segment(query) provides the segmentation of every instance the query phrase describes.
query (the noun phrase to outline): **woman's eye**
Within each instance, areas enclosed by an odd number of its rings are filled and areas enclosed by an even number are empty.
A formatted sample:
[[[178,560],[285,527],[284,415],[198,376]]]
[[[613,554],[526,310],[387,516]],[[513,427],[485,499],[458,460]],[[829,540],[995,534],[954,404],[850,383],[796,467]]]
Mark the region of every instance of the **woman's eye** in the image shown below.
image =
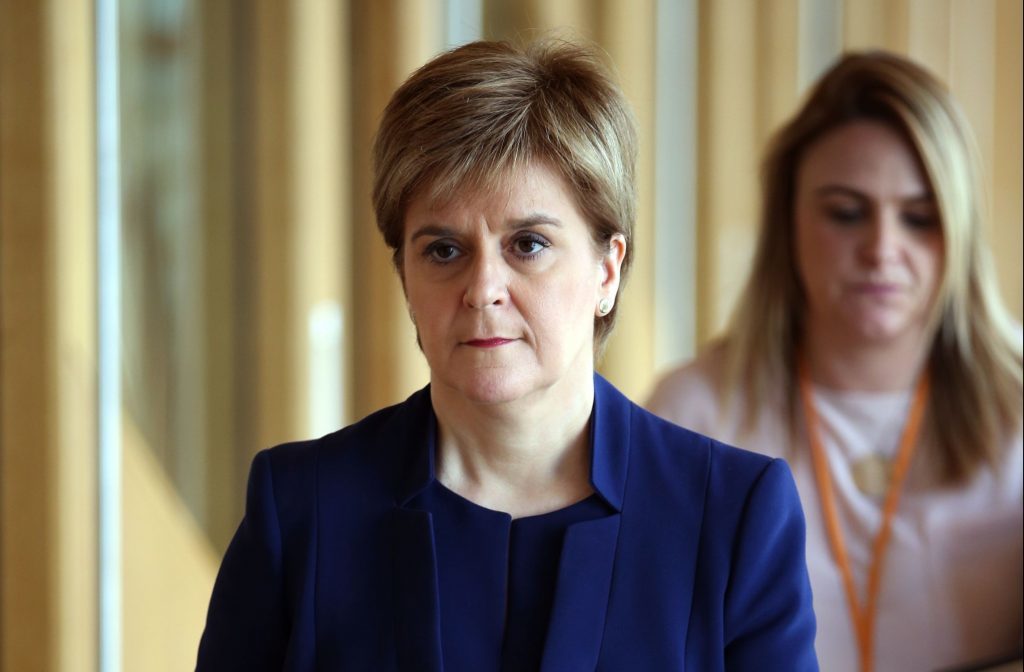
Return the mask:
[[[426,248],[425,253],[428,259],[437,263],[447,263],[456,259],[460,254],[459,249],[453,244],[442,241],[438,241],[431,244]]]
[[[515,240],[512,246],[514,251],[518,256],[527,258],[535,256],[551,245],[548,241],[538,236],[525,236]]]
[[[863,212],[860,208],[846,207],[831,207],[826,210],[827,216],[834,222],[841,224],[855,224],[863,219]]]
[[[938,223],[936,218],[932,213],[904,212],[901,218],[908,227],[916,229],[928,229],[933,227]]]

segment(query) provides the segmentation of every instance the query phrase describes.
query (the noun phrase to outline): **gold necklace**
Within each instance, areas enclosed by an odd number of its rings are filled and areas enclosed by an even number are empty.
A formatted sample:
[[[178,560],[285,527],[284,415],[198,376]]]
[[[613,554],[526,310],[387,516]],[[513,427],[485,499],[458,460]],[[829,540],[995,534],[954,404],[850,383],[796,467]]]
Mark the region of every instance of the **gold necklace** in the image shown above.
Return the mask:
[[[854,482],[860,491],[870,497],[877,499],[883,497],[888,490],[892,481],[893,471],[892,461],[878,453],[871,453],[852,462],[851,469]]]

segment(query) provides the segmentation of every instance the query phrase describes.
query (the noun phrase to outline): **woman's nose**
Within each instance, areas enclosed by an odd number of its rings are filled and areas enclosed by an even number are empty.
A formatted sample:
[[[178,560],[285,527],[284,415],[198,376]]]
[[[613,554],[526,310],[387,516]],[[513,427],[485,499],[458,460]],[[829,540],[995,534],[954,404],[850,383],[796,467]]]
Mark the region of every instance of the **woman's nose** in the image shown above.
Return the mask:
[[[507,285],[508,278],[506,265],[500,254],[484,252],[477,254],[469,269],[469,273],[464,298],[464,303],[468,308],[481,309],[489,306],[502,305],[506,302],[508,296]]]
[[[861,247],[863,255],[867,261],[873,264],[882,263],[898,258],[902,232],[898,213],[883,211],[875,213],[865,233],[865,239]]]

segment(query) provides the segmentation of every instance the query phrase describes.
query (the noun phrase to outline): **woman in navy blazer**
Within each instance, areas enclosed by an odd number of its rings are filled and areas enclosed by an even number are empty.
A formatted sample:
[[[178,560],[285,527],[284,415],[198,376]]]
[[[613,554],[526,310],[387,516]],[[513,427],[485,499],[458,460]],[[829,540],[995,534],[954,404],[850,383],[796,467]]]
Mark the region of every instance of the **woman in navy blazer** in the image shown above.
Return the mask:
[[[262,451],[253,461],[244,518],[227,552],[215,585],[197,662],[199,670],[548,670],[815,670],[814,619],[804,557],[804,521],[787,464],[741,451],[660,420],[634,405],[594,371],[594,361],[614,322],[618,289],[629,267],[635,206],[636,130],[625,99],[594,54],[575,45],[547,42],[521,49],[502,43],[477,42],[439,56],[417,71],[395,94],[385,112],[375,145],[374,202],[378,224],[390,248],[431,373],[429,385],[406,400],[326,437]]]

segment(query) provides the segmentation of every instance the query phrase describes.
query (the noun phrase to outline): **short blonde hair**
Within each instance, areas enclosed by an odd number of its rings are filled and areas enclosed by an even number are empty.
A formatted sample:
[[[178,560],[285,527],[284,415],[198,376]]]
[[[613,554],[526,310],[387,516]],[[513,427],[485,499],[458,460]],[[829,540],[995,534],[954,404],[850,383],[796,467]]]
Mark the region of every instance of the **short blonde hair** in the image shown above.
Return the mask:
[[[501,189],[509,174],[531,162],[544,162],[565,180],[591,230],[596,249],[605,252],[613,235],[621,234],[627,242],[621,273],[624,281],[631,263],[636,205],[635,170],[637,138],[632,112],[622,93],[594,51],[565,41],[543,40],[522,48],[503,42],[476,41],[439,55],[411,75],[397,90],[386,107],[374,144],[373,202],[377,223],[401,276],[405,213],[411,196],[423,194],[441,204],[465,191]],[[595,318],[595,348],[600,348],[613,327],[619,302],[608,315]]]
[[[982,462],[994,462],[1008,432],[1020,426],[1022,397],[1021,344],[1012,320],[1001,303],[981,231],[985,213],[977,150],[967,122],[946,87],[918,64],[889,52],[873,51],[846,54],[820,79],[799,111],[771,139],[762,162],[762,206],[759,239],[752,270],[726,335],[727,388],[744,387],[752,414],[780,379],[787,385],[791,423],[796,419],[794,374],[806,300],[796,271],[794,201],[797,170],[808,148],[833,129],[856,120],[875,120],[887,124],[908,139],[918,155],[935,198],[943,233],[946,259],[932,314],[934,337],[929,363],[933,383],[929,419],[938,454],[934,456],[942,482],[956,482],[969,476]]]

